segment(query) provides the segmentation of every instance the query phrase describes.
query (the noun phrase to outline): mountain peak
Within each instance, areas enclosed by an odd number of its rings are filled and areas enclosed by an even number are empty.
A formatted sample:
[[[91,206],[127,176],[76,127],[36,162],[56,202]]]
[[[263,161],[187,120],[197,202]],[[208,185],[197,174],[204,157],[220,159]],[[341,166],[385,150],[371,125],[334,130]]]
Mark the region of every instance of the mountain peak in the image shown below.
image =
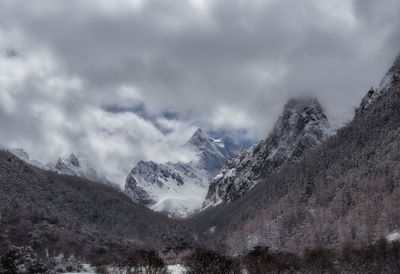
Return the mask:
[[[318,106],[320,105],[317,99],[312,97],[304,96],[302,97],[294,97],[289,99],[285,105],[285,110],[289,108],[294,109],[298,109],[303,108],[307,106],[314,105]]]
[[[277,121],[273,130],[270,134],[268,138],[279,139],[283,136],[303,134],[306,131],[310,132],[313,131],[312,136],[321,130],[325,132],[329,126],[328,120],[321,105],[320,104],[317,99],[309,97],[300,97],[289,99],[285,106],[282,114]]]
[[[201,143],[207,142],[210,141],[210,138],[204,130],[200,128],[198,128],[192,136],[189,141],[189,143],[196,144],[200,142]]]
[[[200,128],[198,128],[187,143],[186,142],[185,146],[191,149],[193,149],[197,152],[208,153],[206,154],[211,153],[219,156],[216,157],[218,158],[224,158],[223,153],[225,152],[221,150],[223,150],[217,142],[209,136],[208,136],[206,132]]]
[[[313,98],[303,97],[289,100],[286,104],[282,113],[271,132],[266,139],[235,157],[230,159],[225,166],[211,182],[206,199],[203,204],[203,207],[217,204],[221,202],[229,202],[237,199],[244,195],[249,191],[259,182],[285,166],[297,162],[306,153],[321,143],[324,138],[326,138],[329,126],[328,120],[319,102]]]
[[[206,135],[205,131],[203,129],[199,128],[197,128],[197,129],[193,135],[194,136],[201,136]]]
[[[56,167],[57,169],[62,168],[63,168],[66,166],[71,166],[75,168],[79,168],[81,166],[79,161],[77,157],[74,153],[71,153],[69,156],[65,157],[60,157],[57,162]]]
[[[71,153],[68,158],[68,162],[72,164],[75,167],[80,167],[80,163],[77,157],[74,153]]]
[[[322,108],[322,107],[317,99],[310,97],[300,97],[296,98],[293,98],[289,99],[285,105],[284,110],[284,115],[290,113],[296,113],[303,114],[307,116],[314,115],[321,115],[325,116],[324,112]]]

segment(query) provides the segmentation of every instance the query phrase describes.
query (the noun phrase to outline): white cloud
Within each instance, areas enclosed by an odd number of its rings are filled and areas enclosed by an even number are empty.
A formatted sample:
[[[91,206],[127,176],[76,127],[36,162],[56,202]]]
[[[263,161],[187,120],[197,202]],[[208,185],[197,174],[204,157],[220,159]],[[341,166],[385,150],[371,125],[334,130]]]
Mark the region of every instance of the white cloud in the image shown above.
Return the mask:
[[[112,103],[122,107],[128,107],[141,102],[141,94],[134,87],[123,85],[105,95],[87,91],[83,81],[79,77],[67,74],[57,63],[55,58],[43,50],[31,51],[26,48],[23,55],[12,57],[2,56],[0,70],[0,112],[4,113],[2,122],[4,126],[0,135],[2,144],[11,147],[22,147],[29,151],[32,157],[45,162],[50,161],[55,161],[57,157],[73,152],[77,153],[83,157],[101,173],[117,183],[123,184],[127,174],[138,160],[151,160],[161,162],[182,160],[186,161],[193,158],[192,154],[181,147],[185,140],[181,136],[188,137],[193,131],[193,127],[183,122],[158,117],[159,122],[172,132],[166,136],[150,121],[146,120],[133,112],[107,112],[101,107],[106,103]]]
[[[287,99],[302,92],[317,95],[334,117],[345,113],[346,119],[371,85],[376,85],[400,49],[400,2],[393,0],[376,1],[368,0],[341,1],[293,0],[250,1],[238,0],[215,1],[209,0],[125,0],[111,1],[39,0],[35,1],[5,0],[0,3],[0,122],[0,144],[24,147],[36,158],[45,161],[55,160],[59,155],[71,152],[81,153],[99,170],[120,183],[138,160],[168,161],[189,159],[193,156],[179,149],[199,125],[212,130],[242,132],[256,139],[264,138],[274,123]]]
[[[216,129],[220,129],[230,131],[236,131],[245,128],[249,128],[256,127],[257,122],[252,120],[252,119],[245,110],[241,110],[236,108],[232,108],[229,106],[220,106],[214,111],[210,120],[212,127]]]

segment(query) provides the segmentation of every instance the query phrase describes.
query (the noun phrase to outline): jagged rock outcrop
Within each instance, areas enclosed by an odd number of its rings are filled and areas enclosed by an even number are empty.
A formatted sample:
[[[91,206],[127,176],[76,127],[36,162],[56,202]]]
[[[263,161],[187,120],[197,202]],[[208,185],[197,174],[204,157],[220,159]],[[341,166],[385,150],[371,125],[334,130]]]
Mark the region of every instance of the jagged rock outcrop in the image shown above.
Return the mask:
[[[93,181],[105,184],[111,186],[116,189],[120,191],[120,187],[116,184],[111,182],[104,176],[99,175],[96,170],[89,165],[86,161],[80,160],[78,158],[73,152],[69,156],[65,157],[60,157],[55,164],[49,164],[48,166],[53,170],[58,173],[63,174],[80,177]]]
[[[63,174],[74,176],[83,177],[85,178],[94,180],[95,179],[99,179],[97,173],[94,169],[90,167],[86,164],[81,164],[81,162],[74,153],[72,153],[68,156],[59,158],[54,166],[55,169],[59,172]]]
[[[125,192],[133,201],[157,211],[164,212],[171,216],[180,217],[184,217],[200,208],[207,192],[209,182],[224,164],[228,157],[234,156],[241,146],[230,141],[226,141],[222,139],[214,139],[208,136],[204,130],[198,129],[184,146],[187,149],[193,150],[196,155],[196,159],[188,163],[180,162],[175,163],[169,162],[160,164],[149,161],[140,161],[127,177],[125,188]]]
[[[260,180],[277,171],[284,166],[295,162],[307,152],[320,143],[327,135],[329,125],[327,117],[317,100],[310,98],[290,99],[285,106],[283,113],[278,120],[269,136],[258,144],[243,152],[237,156],[229,160],[225,166],[215,177],[211,182],[203,207],[205,207],[223,202],[228,202],[233,201],[244,195],[256,185]]]

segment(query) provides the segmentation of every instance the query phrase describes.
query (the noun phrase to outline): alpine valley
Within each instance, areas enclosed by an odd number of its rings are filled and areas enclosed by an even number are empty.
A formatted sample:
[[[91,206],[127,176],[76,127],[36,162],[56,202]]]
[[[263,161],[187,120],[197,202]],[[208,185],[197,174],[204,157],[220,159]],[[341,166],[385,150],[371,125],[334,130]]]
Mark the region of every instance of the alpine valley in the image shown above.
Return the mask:
[[[164,164],[158,164],[151,161],[146,162],[140,161],[132,170],[126,179],[125,192],[133,201],[157,211],[166,213],[170,216],[175,217],[184,217],[200,209],[209,187],[209,182],[219,171],[229,157],[233,157],[243,150],[244,145],[234,143],[229,139],[214,139],[208,136],[205,131],[198,128],[184,147],[192,151],[196,155],[195,159],[187,163],[179,162],[176,163],[168,162]]]
[[[57,273],[48,270],[58,259],[71,266],[58,272],[82,271],[71,263],[72,259],[95,266],[98,273],[168,273],[166,264],[190,273],[250,273],[400,273],[400,55],[383,77],[379,88],[371,88],[360,102],[351,121],[339,129],[332,130],[324,109],[316,98],[302,97],[289,99],[270,133],[251,147],[228,138],[212,138],[203,129],[197,129],[183,147],[195,155],[191,161],[158,163],[151,161],[138,161],[127,176],[123,191],[75,154],[60,158],[56,163],[44,164],[31,159],[23,149],[1,149],[0,154],[0,255],[0,269],[10,269],[11,263],[25,261],[16,271],[0,273]],[[39,268],[38,261],[45,271],[16,272],[29,266]]]

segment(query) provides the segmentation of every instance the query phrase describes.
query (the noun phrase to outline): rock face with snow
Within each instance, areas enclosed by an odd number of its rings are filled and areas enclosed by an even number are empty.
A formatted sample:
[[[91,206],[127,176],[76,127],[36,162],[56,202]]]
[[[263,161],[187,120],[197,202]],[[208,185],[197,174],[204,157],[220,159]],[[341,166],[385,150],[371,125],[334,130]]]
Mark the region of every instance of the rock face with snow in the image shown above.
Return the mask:
[[[160,164],[149,161],[145,162],[141,160],[132,170],[126,179],[125,192],[132,200],[140,204],[175,217],[184,217],[200,208],[207,192],[209,182],[224,164],[228,157],[234,156],[239,149],[240,151],[240,145],[221,139],[214,139],[208,136],[205,131],[198,129],[191,138],[184,146],[188,149],[193,150],[196,154],[196,159],[188,163],[180,162],[175,163],[169,162]]]
[[[367,107],[384,93],[391,87],[394,85],[398,84],[400,80],[400,53],[395,60],[395,61],[392,66],[387,72],[381,81],[378,89],[371,88],[368,92],[363,98],[359,108],[357,109],[357,113],[364,111]]]
[[[234,201],[248,192],[262,179],[284,166],[295,162],[308,151],[320,143],[327,135],[329,125],[328,120],[322,108],[316,99],[308,98],[290,99],[285,106],[283,113],[278,120],[268,138],[233,158],[229,159],[227,163],[211,182],[203,207],[215,205],[224,202]]]

